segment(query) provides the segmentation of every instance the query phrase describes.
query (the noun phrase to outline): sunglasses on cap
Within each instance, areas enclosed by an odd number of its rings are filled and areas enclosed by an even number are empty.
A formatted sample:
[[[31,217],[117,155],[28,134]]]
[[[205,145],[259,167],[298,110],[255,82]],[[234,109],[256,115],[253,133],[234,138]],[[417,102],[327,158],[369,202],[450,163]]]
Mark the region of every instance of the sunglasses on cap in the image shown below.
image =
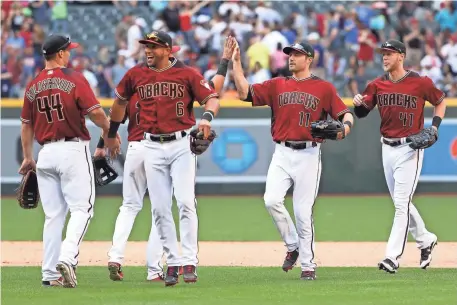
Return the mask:
[[[158,37],[155,33],[152,33],[144,35],[144,37],[143,41],[148,42],[159,44],[169,47],[169,43],[165,41],[164,41]]]

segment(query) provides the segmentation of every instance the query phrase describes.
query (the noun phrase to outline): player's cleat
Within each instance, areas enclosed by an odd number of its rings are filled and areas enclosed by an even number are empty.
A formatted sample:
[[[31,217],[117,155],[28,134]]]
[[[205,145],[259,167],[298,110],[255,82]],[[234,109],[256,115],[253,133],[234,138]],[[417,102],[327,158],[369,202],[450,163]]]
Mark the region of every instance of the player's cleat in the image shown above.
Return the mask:
[[[63,286],[63,279],[61,276],[59,279],[48,281],[42,281],[42,286],[45,287],[59,287]]]
[[[197,282],[197,279],[196,266],[190,265],[186,265],[183,267],[184,271],[183,276],[184,282],[189,283],[193,283]]]
[[[420,264],[420,268],[425,270],[430,264],[432,260],[432,252],[434,248],[437,244],[437,239],[435,239],[430,246],[426,247],[428,248],[421,249],[421,255]]]
[[[314,280],[316,279],[316,275],[315,271],[302,271],[300,279],[303,280]]]
[[[159,274],[158,276],[157,274],[157,277],[150,279],[146,280],[149,282],[164,282],[164,276],[163,274]]]
[[[63,280],[63,287],[66,288],[74,288],[77,286],[77,282],[75,270],[73,267],[68,264],[64,262],[59,262],[56,267],[57,271],[59,271],[62,276]]]
[[[287,252],[284,262],[282,267],[283,271],[287,272],[292,269],[295,265],[299,256],[299,252],[297,248],[296,250],[289,252]]]
[[[396,266],[394,262],[391,260],[387,258],[386,258],[378,264],[378,268],[387,272],[393,274],[397,272],[399,266]]]
[[[122,281],[123,279],[123,273],[121,269],[121,265],[119,263],[113,262],[109,262],[108,264],[109,276],[112,281]]]
[[[167,273],[165,279],[165,286],[172,286],[176,285],[179,281],[179,266],[168,266]]]

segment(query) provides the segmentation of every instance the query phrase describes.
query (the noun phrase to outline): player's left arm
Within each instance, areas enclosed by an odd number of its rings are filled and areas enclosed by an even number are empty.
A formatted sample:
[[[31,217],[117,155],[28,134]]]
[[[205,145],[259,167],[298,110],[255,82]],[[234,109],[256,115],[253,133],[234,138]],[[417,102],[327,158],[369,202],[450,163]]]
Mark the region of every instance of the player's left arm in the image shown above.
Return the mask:
[[[226,38],[224,46],[223,53],[216,75],[209,81],[210,86],[215,89],[216,92],[220,94],[223,88],[228,69],[229,62],[237,45],[236,40],[230,36]]]
[[[423,77],[423,86],[421,86],[424,90],[424,96],[427,101],[431,103],[434,107],[434,116],[432,120],[432,125],[436,130],[440,127],[441,122],[445,115],[446,108],[445,93],[436,87],[433,82],[429,77]]]
[[[330,96],[328,100],[329,102],[329,107],[328,111],[330,115],[333,119],[341,121],[343,123],[345,130],[345,136],[349,135],[353,126],[354,122],[353,114],[350,111],[338,94],[337,95],[336,88],[330,84],[330,88],[328,91]]]
[[[32,121],[32,103],[35,101],[30,101],[27,96],[27,94],[24,95],[24,100],[20,118],[22,122],[21,131],[21,139],[23,154],[23,161],[21,166],[18,173],[25,175],[30,169],[36,170],[36,165],[33,156],[33,149],[34,131]],[[28,87],[27,89],[25,92],[28,92]]]

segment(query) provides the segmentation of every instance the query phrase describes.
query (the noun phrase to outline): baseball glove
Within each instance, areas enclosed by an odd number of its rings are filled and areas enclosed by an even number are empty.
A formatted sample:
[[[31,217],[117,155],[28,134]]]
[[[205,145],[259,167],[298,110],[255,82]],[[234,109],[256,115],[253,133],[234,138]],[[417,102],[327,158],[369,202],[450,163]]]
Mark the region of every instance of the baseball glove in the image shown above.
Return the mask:
[[[97,157],[93,157],[92,160],[94,169],[94,173],[95,183],[98,186],[103,186],[108,184],[113,181],[118,177],[118,173],[116,171],[111,165],[108,158],[99,156]]]
[[[406,138],[406,142],[409,143],[409,146],[414,149],[424,149],[429,147],[433,145],[438,139],[438,133],[436,129],[432,127],[428,127],[428,128],[423,129],[418,133],[414,135],[409,136]]]
[[[20,206],[24,209],[32,209],[37,208],[39,199],[40,199],[38,185],[36,172],[33,170],[29,170],[23,177],[19,186],[17,190],[16,189],[17,195],[17,199]]]
[[[314,138],[334,140],[339,140],[345,138],[345,132],[344,125],[340,121],[332,120],[322,120],[316,121],[311,123],[311,133]]]
[[[203,132],[199,132],[199,130],[197,129],[193,129],[190,133],[190,148],[192,152],[196,155],[200,155],[206,151],[217,136],[216,132],[212,129],[211,132],[207,139],[203,139]]]

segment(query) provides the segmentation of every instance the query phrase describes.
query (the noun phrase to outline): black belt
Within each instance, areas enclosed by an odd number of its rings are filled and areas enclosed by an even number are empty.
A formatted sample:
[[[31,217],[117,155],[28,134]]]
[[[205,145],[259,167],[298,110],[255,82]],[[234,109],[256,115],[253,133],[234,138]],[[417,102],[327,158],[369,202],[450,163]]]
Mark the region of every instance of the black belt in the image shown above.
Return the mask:
[[[285,141],[284,144],[285,146],[295,150],[300,150],[312,147],[316,147],[317,145],[317,143],[316,142],[308,143],[310,142],[298,143],[294,143]],[[275,141],[276,143],[281,144],[281,141]]]
[[[47,144],[57,142],[63,140],[65,141],[63,142],[79,142],[79,138],[77,137],[64,137],[66,138],[56,139],[52,139],[44,142],[44,144]]]
[[[401,141],[402,140],[388,141],[384,139],[383,138],[383,143],[392,147],[394,147],[398,146],[402,144]]]
[[[148,136],[145,132],[144,135],[144,139],[148,139],[151,141],[155,142],[159,142],[163,143],[166,142],[170,142],[176,140],[176,136],[175,134],[169,135],[155,135],[149,134]],[[184,137],[188,134],[184,131],[181,131],[182,138],[183,137]]]

